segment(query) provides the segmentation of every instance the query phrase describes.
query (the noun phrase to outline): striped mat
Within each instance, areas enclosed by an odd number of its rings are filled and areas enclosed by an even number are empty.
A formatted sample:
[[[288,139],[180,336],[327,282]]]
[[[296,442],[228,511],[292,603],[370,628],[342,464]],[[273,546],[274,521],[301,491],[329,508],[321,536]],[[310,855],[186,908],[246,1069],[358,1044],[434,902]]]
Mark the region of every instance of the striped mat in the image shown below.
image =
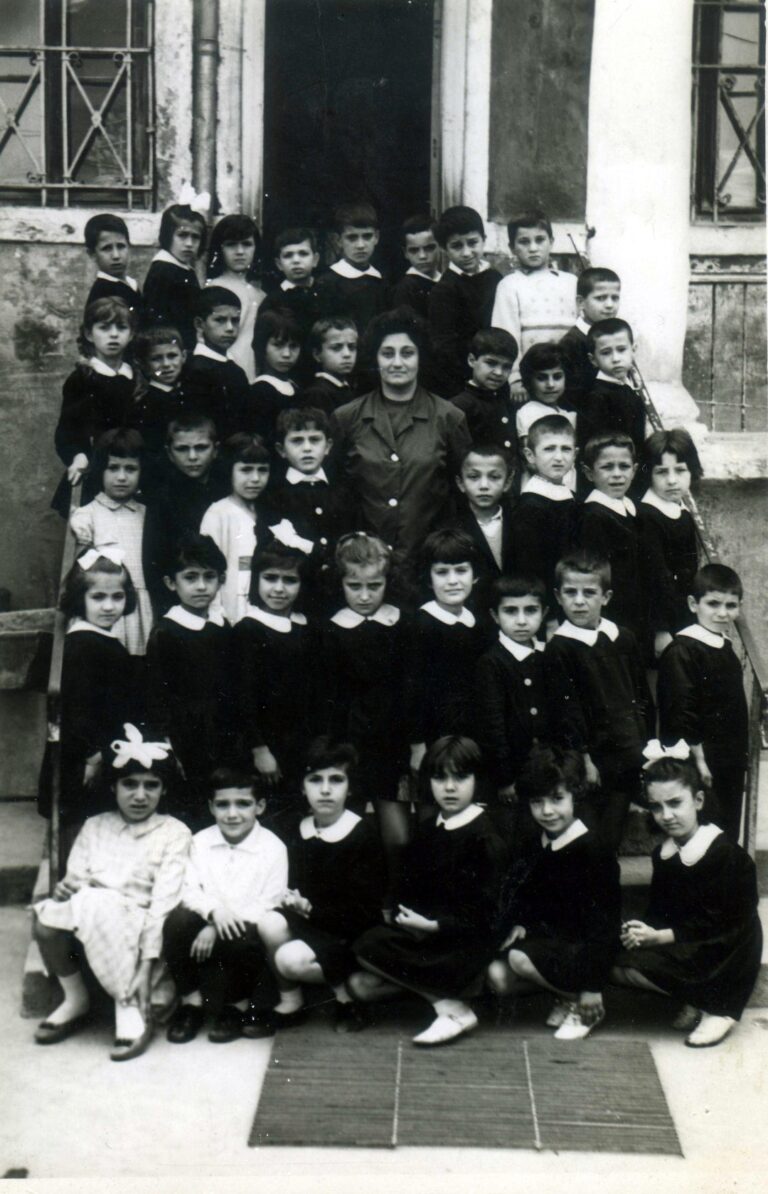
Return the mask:
[[[527,1038],[487,1028],[445,1049],[419,1050],[397,1032],[373,1029],[354,1036],[335,1035],[327,1024],[282,1034],[276,1040],[249,1141],[250,1146],[395,1147],[399,1146],[509,1148],[682,1155],[680,1145],[648,1044],[639,1041],[596,1038],[580,1043],[557,1042],[549,1038]]]

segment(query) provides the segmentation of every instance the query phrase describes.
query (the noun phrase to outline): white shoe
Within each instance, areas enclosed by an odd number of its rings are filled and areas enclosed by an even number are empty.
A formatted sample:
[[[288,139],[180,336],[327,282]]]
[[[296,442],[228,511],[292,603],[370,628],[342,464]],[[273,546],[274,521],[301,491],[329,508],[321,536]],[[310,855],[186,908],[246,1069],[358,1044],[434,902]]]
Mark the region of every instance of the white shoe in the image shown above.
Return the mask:
[[[690,1032],[696,1028],[702,1013],[692,1005],[686,1003],[680,1010],[670,1025],[672,1029],[678,1031]]]
[[[550,1028],[557,1029],[561,1027],[570,1011],[572,1006],[568,1000],[555,999],[551,1009],[545,1021],[545,1026]]]
[[[434,1021],[424,1031],[413,1038],[413,1043],[418,1046],[429,1047],[448,1043],[477,1027],[478,1021],[474,1013],[469,1008],[466,1012],[461,1012],[438,1015]]]
[[[604,1010],[593,1023],[585,1023],[574,1005],[572,1003],[561,1025],[554,1034],[554,1039],[570,1041],[584,1039],[601,1023],[605,1016]]]
[[[703,1013],[698,1026],[686,1039],[685,1044],[691,1047],[707,1047],[717,1045],[730,1033],[736,1022],[733,1018],[726,1016],[721,1016]]]

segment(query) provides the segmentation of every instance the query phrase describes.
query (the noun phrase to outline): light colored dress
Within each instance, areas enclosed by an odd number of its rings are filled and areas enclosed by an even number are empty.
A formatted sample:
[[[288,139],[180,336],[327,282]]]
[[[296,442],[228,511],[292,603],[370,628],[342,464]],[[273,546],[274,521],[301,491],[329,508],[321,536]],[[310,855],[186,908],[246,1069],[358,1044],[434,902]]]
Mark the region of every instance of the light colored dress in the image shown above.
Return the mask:
[[[222,286],[232,291],[239,297],[241,304],[241,317],[239,333],[233,345],[228,349],[227,356],[244,370],[251,385],[255,381],[257,372],[252,344],[254,327],[258,309],[266,295],[259,287],[244,281],[234,274],[225,273],[207,281],[206,286]]]
[[[44,926],[71,932],[83,943],[89,964],[101,986],[114,1000],[125,1000],[139,961],[158,961],[161,957],[163,921],[179,902],[192,835],[189,829],[174,817],[155,813],[141,823],[127,823],[118,812],[107,812],[88,819],[77,836],[68,859],[65,882],[76,891],[66,902],[49,898],[34,906],[39,922]],[[152,967],[159,974],[161,966]]]
[[[200,532],[211,537],[225,556],[227,566],[226,579],[218,594],[227,620],[233,625],[244,616],[248,605],[252,559],[256,545],[255,529],[256,517],[235,496],[231,495],[212,504],[203,515]]]
[[[153,622],[152,606],[145,582],[142,560],[142,544],[146,509],[143,503],[133,499],[120,503],[100,492],[93,501],[73,512],[70,524],[79,545],[85,547],[115,545],[122,549],[126,567],[136,590],[137,604],[135,612],[120,619],[115,625],[112,632],[126,647],[131,655],[142,656],[146,653],[146,645]]]

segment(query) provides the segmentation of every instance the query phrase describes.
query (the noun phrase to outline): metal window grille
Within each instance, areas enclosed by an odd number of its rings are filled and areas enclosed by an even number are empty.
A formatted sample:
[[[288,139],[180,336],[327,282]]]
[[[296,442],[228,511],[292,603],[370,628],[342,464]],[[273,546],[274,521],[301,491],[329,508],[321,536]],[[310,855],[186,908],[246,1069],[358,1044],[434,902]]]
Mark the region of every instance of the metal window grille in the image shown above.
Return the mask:
[[[0,0],[0,163],[0,202],[68,207],[74,205],[110,205],[130,209],[151,209],[154,195],[154,152],[151,0],[24,0]]]
[[[765,209],[765,2],[695,0],[693,63],[693,136],[692,205],[694,218],[715,223],[764,219]]]

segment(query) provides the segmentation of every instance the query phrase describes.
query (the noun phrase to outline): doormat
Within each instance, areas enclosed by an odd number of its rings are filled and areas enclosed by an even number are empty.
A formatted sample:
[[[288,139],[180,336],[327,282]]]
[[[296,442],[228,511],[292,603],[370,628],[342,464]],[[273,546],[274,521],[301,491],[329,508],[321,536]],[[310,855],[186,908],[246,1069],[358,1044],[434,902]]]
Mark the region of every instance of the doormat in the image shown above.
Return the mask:
[[[577,1043],[515,1036],[508,1031],[485,1029],[441,1050],[414,1049],[410,1039],[383,1028],[349,1036],[334,1034],[325,1027],[281,1034],[276,1040],[249,1141],[250,1146],[375,1147],[471,1147],[683,1155],[648,1044],[638,1041],[595,1039]]]

